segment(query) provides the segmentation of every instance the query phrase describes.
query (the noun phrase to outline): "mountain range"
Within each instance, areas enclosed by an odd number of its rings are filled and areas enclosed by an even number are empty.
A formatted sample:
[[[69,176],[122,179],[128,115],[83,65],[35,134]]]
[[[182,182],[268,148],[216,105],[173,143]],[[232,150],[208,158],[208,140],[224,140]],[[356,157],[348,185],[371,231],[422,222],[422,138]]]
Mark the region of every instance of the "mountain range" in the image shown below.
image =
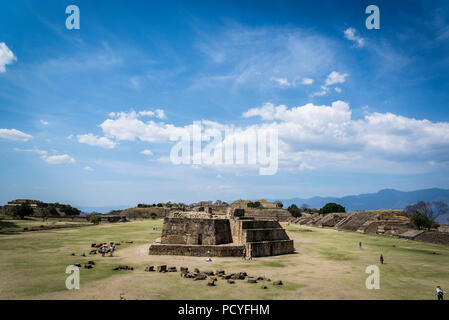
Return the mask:
[[[345,207],[347,212],[362,210],[391,209],[403,209],[408,205],[413,204],[419,201],[431,202],[432,201],[441,201],[449,203],[449,189],[432,188],[406,192],[393,189],[385,189],[381,190],[376,193],[372,193],[356,195],[352,195],[341,197],[321,197],[303,198],[275,199],[282,202],[285,209],[292,204],[296,204],[299,208],[302,204],[306,204],[311,208],[320,208],[330,202],[335,202]],[[438,217],[437,221],[441,223],[447,223],[447,219],[449,218],[449,214]]]

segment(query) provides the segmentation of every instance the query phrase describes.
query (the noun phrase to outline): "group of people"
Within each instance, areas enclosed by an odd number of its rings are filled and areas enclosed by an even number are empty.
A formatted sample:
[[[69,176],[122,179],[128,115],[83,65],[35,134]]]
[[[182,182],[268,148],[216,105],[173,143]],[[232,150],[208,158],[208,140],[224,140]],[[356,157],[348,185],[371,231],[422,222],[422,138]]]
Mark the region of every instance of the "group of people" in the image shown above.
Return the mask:
[[[104,243],[101,245],[100,250],[102,257],[104,257],[107,252],[110,252],[110,257],[112,257],[115,250],[115,246],[114,242],[110,242],[110,244]]]

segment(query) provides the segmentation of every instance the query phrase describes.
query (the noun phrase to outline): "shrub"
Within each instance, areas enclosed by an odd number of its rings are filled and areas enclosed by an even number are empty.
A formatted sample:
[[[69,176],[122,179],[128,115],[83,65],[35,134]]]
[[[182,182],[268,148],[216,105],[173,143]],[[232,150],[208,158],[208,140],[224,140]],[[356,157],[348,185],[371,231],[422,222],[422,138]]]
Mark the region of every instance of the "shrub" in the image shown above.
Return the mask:
[[[293,204],[289,206],[287,210],[291,213],[293,217],[299,217],[301,216],[301,212],[299,208],[294,204]]]
[[[319,214],[337,213],[340,212],[346,212],[345,208],[342,206],[338,204],[334,203],[327,203],[326,205],[319,210]]]
[[[94,224],[99,224],[101,221],[101,216],[99,215],[93,215],[89,217],[89,222],[93,223]]]
[[[431,219],[426,215],[420,212],[415,212],[414,214],[410,215],[410,221],[413,225],[415,227],[419,230],[426,228],[430,230],[430,227],[431,229],[433,223]]]
[[[33,209],[27,203],[23,203],[19,206],[14,206],[11,210],[12,217],[13,216],[22,219],[24,219],[25,216],[32,216],[34,213]]]
[[[153,220],[157,218],[157,214],[153,212],[153,213],[150,214],[151,219],[153,219]]]

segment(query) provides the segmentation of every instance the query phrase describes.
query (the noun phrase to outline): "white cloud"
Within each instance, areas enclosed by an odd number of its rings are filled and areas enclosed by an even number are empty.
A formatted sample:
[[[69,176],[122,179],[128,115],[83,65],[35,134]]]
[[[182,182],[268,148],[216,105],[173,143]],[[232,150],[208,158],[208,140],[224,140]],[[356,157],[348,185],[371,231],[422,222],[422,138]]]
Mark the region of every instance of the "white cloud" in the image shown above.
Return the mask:
[[[202,122],[204,135],[218,129],[222,132],[231,127],[236,131],[229,139],[247,139],[252,129],[265,130],[272,128],[278,129],[279,143],[279,168],[298,171],[315,170],[341,170],[371,172],[420,172],[424,168],[431,168],[427,163],[431,160],[438,164],[449,160],[449,122],[432,122],[428,120],[419,120],[388,113],[369,112],[361,119],[352,119],[352,111],[347,102],[336,101],[329,105],[315,105],[311,103],[295,107],[266,103],[260,107],[250,109],[243,113],[244,118],[256,117],[256,123],[246,127],[240,127],[229,124],[223,124],[207,120]],[[117,118],[105,120],[100,126],[105,136],[118,141],[125,140],[164,143],[171,143],[171,135],[191,134],[192,125],[179,126],[153,121],[143,122],[134,111],[120,114]],[[169,161],[167,156],[159,158],[158,161]],[[243,169],[250,171],[249,167],[239,166]],[[220,167],[214,167],[220,170],[227,170]],[[257,122],[258,117],[262,122]]]
[[[336,92],[341,93],[342,92],[341,88],[337,87],[334,88]]]
[[[75,159],[66,154],[62,154],[64,155],[59,155],[45,156],[47,155],[42,156],[42,159],[49,164],[54,165],[70,163],[74,163],[76,162]]]
[[[41,124],[46,126],[47,125],[50,123],[46,121],[41,119],[40,122]]]
[[[328,76],[325,82],[326,86],[329,86],[340,83],[344,83],[345,82],[345,78],[349,75],[345,73],[344,74],[338,73],[340,72],[332,71]]]
[[[147,149],[140,152],[140,153],[144,155],[150,156],[154,154],[149,150]]]
[[[314,80],[310,78],[302,78],[301,83],[304,85],[309,85],[313,84]]]
[[[289,79],[283,78],[278,78],[272,77],[271,80],[276,82],[279,86],[284,87],[290,87],[292,84],[287,80]]]
[[[364,38],[361,37],[356,34],[357,32],[355,28],[349,28],[345,30],[344,33],[345,38],[349,40],[354,42],[356,47],[363,47],[364,45]]]
[[[46,155],[48,152],[44,150],[41,150],[35,147],[31,148],[33,149],[25,149],[15,148],[12,150],[20,152],[26,152],[35,153],[41,155]]]
[[[113,141],[106,137],[100,137],[96,136],[91,133],[87,134],[81,135],[77,135],[77,139],[79,143],[83,143],[87,144],[91,146],[99,146],[99,147],[111,149],[115,147],[117,143]]]
[[[92,172],[93,170],[94,172],[93,168],[92,168],[89,166],[85,166],[83,169],[83,170]]]
[[[23,141],[25,142],[33,138],[32,136],[21,131],[14,129],[0,129],[0,138],[15,141]]]
[[[6,65],[9,64],[14,63],[12,62],[17,61],[17,58],[4,42],[0,42],[0,73],[2,73],[6,72]]]
[[[164,110],[160,109],[156,109],[155,112],[157,118],[162,119],[166,119],[166,114],[165,116]]]

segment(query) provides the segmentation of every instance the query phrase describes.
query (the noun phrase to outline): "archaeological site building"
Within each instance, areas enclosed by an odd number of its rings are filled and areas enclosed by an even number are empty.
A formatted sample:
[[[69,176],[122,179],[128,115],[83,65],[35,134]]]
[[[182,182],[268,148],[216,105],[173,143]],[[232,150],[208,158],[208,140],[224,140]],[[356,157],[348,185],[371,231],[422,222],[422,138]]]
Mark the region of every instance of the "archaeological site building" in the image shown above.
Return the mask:
[[[242,256],[245,248],[248,256],[251,250],[253,257],[285,254],[294,252],[293,240],[290,239],[277,220],[261,219],[245,216],[245,209],[229,208],[227,215],[214,215],[209,212],[173,212],[165,217],[161,238],[157,240],[150,246],[149,253],[156,255],[176,255],[199,256]]]

